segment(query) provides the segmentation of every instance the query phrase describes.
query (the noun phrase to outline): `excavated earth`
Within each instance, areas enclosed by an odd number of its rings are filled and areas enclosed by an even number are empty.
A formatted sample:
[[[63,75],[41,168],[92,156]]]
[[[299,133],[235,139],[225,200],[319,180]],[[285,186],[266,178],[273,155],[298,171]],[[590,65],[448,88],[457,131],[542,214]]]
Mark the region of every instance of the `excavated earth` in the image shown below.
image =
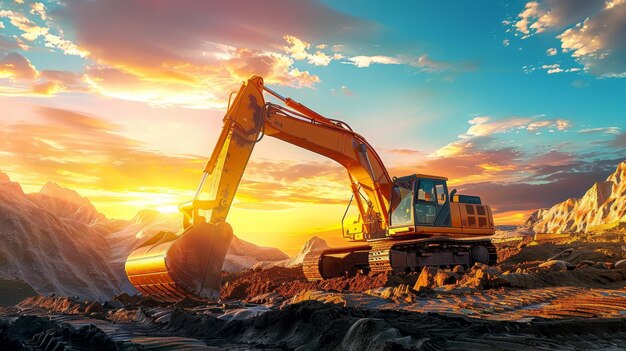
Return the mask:
[[[236,350],[406,350],[499,350],[544,349],[575,350],[583,349],[622,350],[626,341],[626,262],[626,249],[623,237],[604,241],[579,241],[538,244],[525,240],[498,245],[499,263],[492,267],[481,265],[468,269],[458,267],[447,269],[428,268],[420,272],[401,275],[377,274],[315,282],[307,282],[299,267],[291,268],[276,267],[223,274],[222,302],[210,304],[189,300],[166,306],[138,296],[120,295],[103,304],[64,297],[28,297],[18,305],[0,308],[0,350],[71,350],[172,350],[176,349],[197,350],[225,349]]]

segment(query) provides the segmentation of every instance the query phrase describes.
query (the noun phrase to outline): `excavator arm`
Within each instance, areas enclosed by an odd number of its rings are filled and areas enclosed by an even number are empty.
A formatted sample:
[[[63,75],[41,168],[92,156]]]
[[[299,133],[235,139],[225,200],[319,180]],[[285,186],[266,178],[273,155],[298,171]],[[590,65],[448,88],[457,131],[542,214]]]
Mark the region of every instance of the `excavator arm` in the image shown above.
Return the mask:
[[[243,84],[228,109],[223,121],[223,127],[214,150],[204,169],[202,179],[193,199],[179,206],[184,215],[183,232],[178,234],[161,232],[135,249],[126,261],[126,272],[132,284],[145,295],[164,301],[173,301],[186,297],[214,300],[219,298],[221,268],[233,234],[226,220],[231,205],[255,144],[265,135],[276,138],[335,160],[346,169],[363,223],[363,231],[367,238],[383,237],[388,227],[391,180],[379,156],[364,138],[351,130],[345,123],[324,117],[289,98],[284,97],[264,86],[262,77],[254,76]],[[285,106],[265,102],[264,91],[282,101]]]

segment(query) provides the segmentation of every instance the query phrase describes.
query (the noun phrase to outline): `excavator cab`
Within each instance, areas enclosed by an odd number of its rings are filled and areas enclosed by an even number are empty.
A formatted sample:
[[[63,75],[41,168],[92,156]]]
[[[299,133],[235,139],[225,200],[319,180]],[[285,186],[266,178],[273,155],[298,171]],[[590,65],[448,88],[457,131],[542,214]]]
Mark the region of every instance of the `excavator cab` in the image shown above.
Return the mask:
[[[447,187],[447,178],[428,175],[417,174],[398,178],[395,179],[393,184],[390,205],[390,228],[406,227],[410,226],[449,227],[451,224],[450,207],[450,199]]]

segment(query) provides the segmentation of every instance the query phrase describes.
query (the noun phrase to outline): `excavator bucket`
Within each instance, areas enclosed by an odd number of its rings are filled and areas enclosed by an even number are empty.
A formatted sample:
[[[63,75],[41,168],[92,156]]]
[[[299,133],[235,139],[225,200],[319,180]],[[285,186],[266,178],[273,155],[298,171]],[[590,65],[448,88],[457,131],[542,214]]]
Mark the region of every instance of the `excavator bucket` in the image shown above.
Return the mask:
[[[130,282],[144,295],[165,302],[174,302],[186,297],[210,301],[219,300],[221,283],[221,271],[224,260],[233,235],[232,227],[226,221],[215,224],[201,222],[189,227],[180,235],[169,232],[160,232],[137,248],[131,253],[126,262],[125,269]]]

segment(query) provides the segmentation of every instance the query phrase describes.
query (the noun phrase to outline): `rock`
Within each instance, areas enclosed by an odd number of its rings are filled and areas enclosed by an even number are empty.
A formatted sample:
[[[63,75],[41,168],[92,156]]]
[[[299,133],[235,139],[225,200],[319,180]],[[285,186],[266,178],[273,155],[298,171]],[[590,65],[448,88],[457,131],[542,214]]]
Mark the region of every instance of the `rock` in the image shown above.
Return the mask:
[[[464,267],[460,265],[456,265],[453,269],[453,273],[454,272],[461,275],[465,273],[465,269]]]
[[[557,260],[552,260],[542,263],[537,267],[542,268],[545,270],[558,272],[559,271],[566,271],[568,270],[568,266],[566,262],[565,261]]]
[[[25,315],[17,318],[9,327],[7,331],[9,336],[16,336],[20,337],[29,338],[36,334],[50,329],[54,329],[56,326],[53,322],[45,318],[40,317],[32,315]]]
[[[617,261],[614,266],[616,270],[617,269],[626,268],[626,259],[622,259],[624,260]]]
[[[127,293],[124,293],[114,296],[112,300],[119,301],[123,306],[131,304],[133,302],[133,298],[128,294]]]
[[[596,262],[595,267],[601,269],[608,269],[608,267],[606,263],[604,262]]]
[[[500,287],[509,285],[508,281],[504,278],[500,271],[496,269],[489,269],[490,267],[486,266],[488,269],[476,268],[478,269],[473,269],[467,274],[463,277],[459,283],[460,287],[465,287],[481,289],[486,289]]]
[[[393,295],[393,288],[391,287],[384,287],[380,292],[380,297],[384,298],[385,299],[390,299]]]
[[[546,261],[549,261],[558,260],[563,258],[567,256],[570,256],[574,249],[573,248],[569,248],[551,257]]]
[[[578,263],[577,268],[585,267],[589,267],[594,265],[594,262],[589,260],[583,260]]]
[[[476,262],[472,268],[479,268],[484,269],[489,267],[489,265],[479,262]]]
[[[449,271],[444,271],[440,270],[435,276],[435,282],[436,286],[434,287],[439,287],[450,284],[454,284],[458,280],[458,276],[455,272]]]
[[[112,300],[110,301],[106,301],[103,305],[103,309],[110,310],[116,310],[120,309],[124,307],[124,304],[121,302],[117,300]]]
[[[248,300],[248,302],[255,304],[274,304],[278,302],[282,302],[284,299],[281,295],[275,292],[268,292],[270,293],[266,293],[258,295]]]
[[[435,282],[435,277],[440,270],[439,268],[435,267],[424,267],[421,272],[416,283],[413,288],[414,290],[419,291],[422,289],[427,288],[431,289],[437,287],[436,280]]]
[[[97,313],[102,313],[103,311],[103,305],[98,302],[93,302],[85,308],[85,312],[86,314]]]

